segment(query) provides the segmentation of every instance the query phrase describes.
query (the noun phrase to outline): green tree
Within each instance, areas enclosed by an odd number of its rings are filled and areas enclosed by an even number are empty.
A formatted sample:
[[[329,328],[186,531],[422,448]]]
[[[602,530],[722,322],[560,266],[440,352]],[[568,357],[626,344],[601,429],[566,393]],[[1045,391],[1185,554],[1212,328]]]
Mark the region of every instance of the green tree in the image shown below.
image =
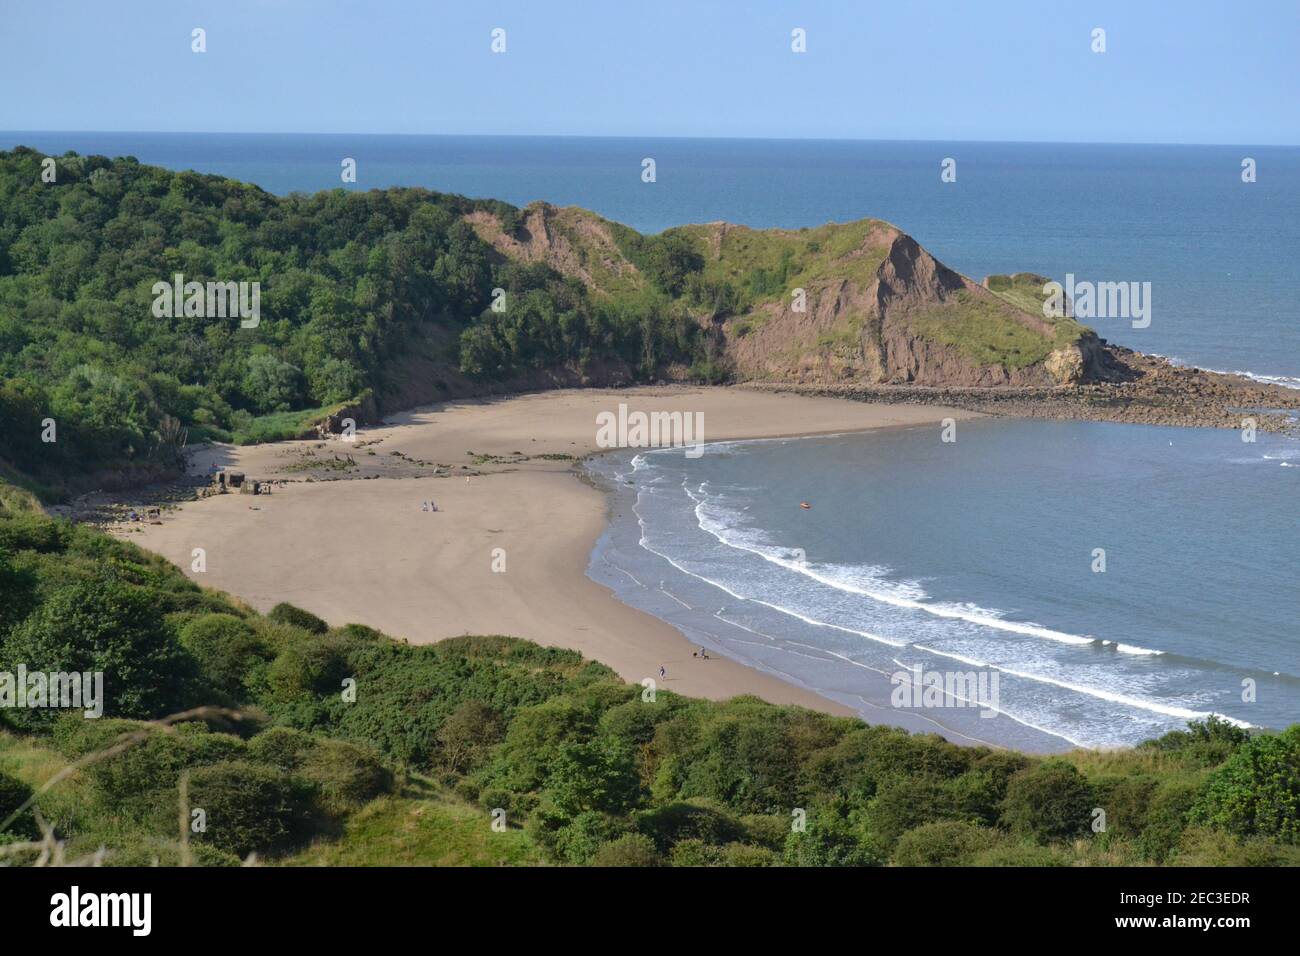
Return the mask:
[[[1008,782],[1006,796],[1002,805],[1002,822],[1014,832],[1032,837],[1042,843],[1071,838],[1089,832],[1095,800],[1090,785],[1074,766],[1061,760],[1048,760],[1015,773]]]
[[[1212,774],[1203,796],[1194,809],[1195,818],[1240,836],[1269,836],[1290,844],[1300,842],[1300,723],[1278,734],[1261,734],[1252,738],[1232,755],[1224,766]]]
[[[11,633],[0,650],[1,670],[15,671],[21,662],[30,672],[102,673],[106,715],[149,718],[182,709],[191,702],[198,670],[166,624],[154,599],[145,590],[111,581],[93,580],[73,582],[55,589],[33,613]],[[48,725],[55,711],[26,709],[12,714],[16,723],[31,728]]]

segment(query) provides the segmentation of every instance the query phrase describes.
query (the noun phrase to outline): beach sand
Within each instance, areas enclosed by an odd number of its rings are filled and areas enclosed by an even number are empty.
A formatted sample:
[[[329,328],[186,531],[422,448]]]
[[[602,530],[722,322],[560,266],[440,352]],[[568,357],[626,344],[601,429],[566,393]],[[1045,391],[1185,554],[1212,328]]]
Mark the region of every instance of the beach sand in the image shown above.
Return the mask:
[[[684,636],[665,622],[625,605],[585,574],[592,547],[606,525],[606,496],[582,480],[574,459],[596,452],[596,415],[627,403],[630,410],[703,412],[706,441],[832,433],[973,417],[960,410],[926,406],[894,406],[759,392],[735,387],[557,391],[491,400],[454,402],[392,416],[383,426],[358,430],[355,441],[293,442],[248,447],[206,446],[193,457],[192,470],[204,474],[216,467],[240,469],[253,479],[286,478],[290,483],[268,495],[226,494],[184,504],[158,524],[120,525],[117,533],[174,561],[199,583],[232,593],[263,612],[283,600],[306,608],[335,625],[358,621],[418,644],[464,634],[505,634],[572,649],[610,666],[630,682],[652,676],[663,689],[717,700],[744,694],[840,714],[853,713],[837,702],[725,658],[698,659]],[[356,462],[334,480],[303,481],[304,475],[336,475],[304,466],[348,460]],[[206,572],[191,571],[194,548],[205,549]]]

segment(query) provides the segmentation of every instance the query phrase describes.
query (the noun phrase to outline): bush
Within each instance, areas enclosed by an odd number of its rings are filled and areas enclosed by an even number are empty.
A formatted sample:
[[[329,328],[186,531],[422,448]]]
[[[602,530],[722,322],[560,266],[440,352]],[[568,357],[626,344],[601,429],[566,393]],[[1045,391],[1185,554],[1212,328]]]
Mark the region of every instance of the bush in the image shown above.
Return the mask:
[[[208,843],[242,857],[251,852],[265,853],[285,848],[304,833],[310,816],[310,789],[299,780],[263,765],[245,761],[229,761],[196,770],[190,776],[189,799],[191,808],[204,810],[206,815],[206,831],[193,837],[195,841]]]
[[[1268,836],[1290,844],[1300,842],[1300,723],[1279,734],[1260,734],[1243,745],[1232,755],[1224,766],[1212,774],[1203,797],[1194,810],[1194,819],[1226,830],[1239,836]]]
[[[193,655],[203,675],[219,689],[237,699],[246,694],[245,680],[251,668],[261,660],[269,660],[272,656],[270,650],[252,628],[242,619],[230,614],[216,613],[195,618],[184,625],[179,632],[180,643]]]
[[[1205,720],[1189,722],[1187,731],[1173,731],[1157,739],[1144,742],[1139,748],[1155,750],[1176,756],[1182,764],[1195,767],[1213,767],[1222,763],[1251,738],[1245,730],[1214,715]]]
[[[31,672],[103,672],[106,716],[152,718],[183,709],[191,702],[197,668],[166,626],[155,598],[144,590],[112,581],[79,581],[56,588],[24,622],[16,627],[0,647],[0,670],[15,671],[20,662]],[[13,723],[31,730],[50,727],[58,710],[25,708],[10,714]]]
[[[780,862],[779,854],[765,847],[757,846],[736,842],[723,847],[721,856],[722,866],[744,868],[777,866]]]
[[[300,628],[314,634],[325,634],[329,629],[327,622],[308,611],[286,602],[281,602],[271,609],[266,617],[275,622],[285,624]]]
[[[505,726],[499,714],[489,706],[479,701],[465,701],[454,710],[443,723],[436,736],[440,761],[450,772],[457,773],[473,769],[483,762],[493,746],[501,741],[505,732]]]
[[[1144,827],[1137,841],[1137,846],[1144,859],[1162,864],[1178,844],[1193,808],[1200,794],[1200,787],[1190,781],[1174,779],[1158,787],[1152,796],[1147,808]]]
[[[6,821],[32,794],[32,790],[25,783],[10,775],[0,771],[0,823]],[[19,837],[35,837],[37,833],[34,818],[28,810],[4,831],[0,831],[0,836],[6,833]]]
[[[108,806],[125,811],[140,819],[160,806],[159,794],[166,791],[166,800],[173,803],[181,772],[186,769],[233,760],[243,756],[246,746],[243,740],[231,735],[209,733],[201,729],[174,733],[151,728],[146,739],[109,757],[90,764],[84,771],[94,783],[99,794]]]
[[[847,818],[842,805],[828,805],[819,808],[807,818],[805,830],[791,832],[787,837],[783,855],[786,864],[796,866],[827,866],[840,867],[880,865],[884,861]]]
[[[745,841],[778,852],[782,850],[787,836],[791,831],[791,818],[763,815],[745,815],[740,821],[745,830]]]
[[[393,781],[392,775],[373,751],[349,742],[325,738],[316,741],[316,746],[304,755],[299,773],[316,787],[321,804],[328,812],[341,815],[360,806],[391,790]]]
[[[662,865],[662,860],[657,853],[653,842],[642,834],[630,833],[601,845],[592,857],[590,863],[596,867],[649,867]]]
[[[555,856],[563,862],[579,865],[586,864],[601,846],[626,834],[627,830],[626,824],[616,818],[594,811],[589,811],[580,814],[555,830],[550,840],[538,839],[544,845],[550,845]],[[542,814],[539,818],[556,819],[548,814]],[[535,822],[530,817],[530,830]]]
[[[745,828],[733,816],[712,807],[678,802],[655,808],[636,815],[636,825],[641,833],[651,838],[660,852],[668,852],[673,845],[684,840],[697,840],[708,844],[719,845],[742,839],[746,836]],[[783,830],[788,831],[788,823]]]
[[[942,781],[931,778],[930,777],[892,777],[882,784],[876,796],[867,807],[866,822],[870,832],[883,848],[891,847],[906,832],[923,824],[958,818],[961,814],[956,801]]]
[[[894,850],[893,861],[898,866],[968,866],[977,854],[992,849],[998,842],[998,833],[961,821],[944,821],[923,825],[900,836]]]
[[[722,848],[697,838],[687,838],[672,845],[669,857],[671,866],[679,868],[694,868],[723,866]]]
[[[1252,867],[1285,865],[1294,866],[1300,865],[1300,854],[1290,847],[1282,847],[1260,838],[1243,839],[1222,830],[1193,826],[1184,831],[1175,850],[1170,855],[1168,865],[1194,867]]]
[[[340,639],[314,635],[284,648],[270,664],[266,677],[270,699],[267,704],[281,704],[328,695],[336,697],[342,693],[343,680],[353,674],[347,659],[348,644]]]
[[[1090,831],[1094,801],[1091,786],[1074,766],[1061,760],[1049,760],[1015,773],[1010,779],[1002,806],[1001,821],[1015,833],[1029,836],[1040,842],[1068,839]]]
[[[248,745],[248,759],[272,766],[284,772],[291,772],[298,769],[304,758],[316,748],[318,738],[298,729],[286,727],[274,727],[266,730],[252,738]]]

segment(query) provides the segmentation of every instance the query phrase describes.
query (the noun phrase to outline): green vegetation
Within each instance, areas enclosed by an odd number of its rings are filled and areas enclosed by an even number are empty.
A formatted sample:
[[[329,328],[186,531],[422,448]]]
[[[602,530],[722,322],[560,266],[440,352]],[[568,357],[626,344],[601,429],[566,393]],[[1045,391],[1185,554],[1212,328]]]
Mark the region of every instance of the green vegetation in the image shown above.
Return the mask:
[[[846,278],[868,286],[887,253],[891,226],[876,220],[867,219],[800,230],[756,230],[741,226],[693,225],[674,228],[657,235],[642,236],[629,230],[616,234],[621,251],[665,294],[682,299],[691,306],[719,318],[743,314],[764,303],[787,300],[793,288],[810,288]],[[869,244],[873,233],[879,233],[879,243]]]
[[[1054,350],[1076,340],[1084,328],[1068,318],[1053,322],[1053,335],[1049,337],[1020,322],[995,300],[979,297],[963,288],[955,293],[943,306],[931,306],[911,316],[909,323],[913,334],[957,348],[972,361],[980,365],[1000,365],[1009,369],[1023,368],[1042,361]]]
[[[518,209],[415,188],[351,193],[341,190],[279,198],[236,180],[142,165],[133,158],[59,156],[56,183],[41,182],[41,153],[20,147],[0,154],[0,434],[6,436],[0,468],[49,498],[113,471],[124,481],[174,472],[187,439],[204,438],[254,442],[296,437],[332,408],[372,392],[379,402],[408,384],[413,357],[441,364],[430,377],[427,363],[418,366],[426,381],[469,377],[500,385],[537,371],[615,363],[633,377],[652,377],[672,362],[690,366],[704,355],[698,325],[652,289],[611,302],[547,267],[503,262],[464,218],[479,211],[517,222]],[[260,323],[244,329],[238,318],[155,317],[153,284],[170,283],[178,272],[186,282],[259,282]],[[492,288],[506,288],[513,306],[503,314],[489,310]]]
[[[1121,752],[1075,752],[1048,759],[980,748],[743,697],[720,703],[659,692],[653,700],[580,654],[504,637],[469,637],[413,647],[356,624],[337,628],[287,603],[265,616],[191,583],[175,568],[129,544],[39,514],[24,493],[0,484],[0,670],[103,669],[106,681],[106,716],[88,721],[78,712],[0,708],[0,814],[6,819],[35,793],[35,803],[0,832],[0,853],[30,862],[43,823],[73,860],[106,848],[106,863],[234,865],[251,852],[282,864],[573,864],[610,866],[1299,864],[1300,725],[1280,734],[1252,734],[1213,720]],[[180,844],[177,822],[184,808],[204,810],[207,827]],[[1106,830],[1092,830],[1098,807],[1106,812]]]
[[[1050,280],[1046,277],[1032,273],[1018,273],[1011,275],[989,275],[986,280],[986,287],[992,292],[1028,314],[1036,316],[1043,316],[1043,306],[1047,298],[1043,288]]]

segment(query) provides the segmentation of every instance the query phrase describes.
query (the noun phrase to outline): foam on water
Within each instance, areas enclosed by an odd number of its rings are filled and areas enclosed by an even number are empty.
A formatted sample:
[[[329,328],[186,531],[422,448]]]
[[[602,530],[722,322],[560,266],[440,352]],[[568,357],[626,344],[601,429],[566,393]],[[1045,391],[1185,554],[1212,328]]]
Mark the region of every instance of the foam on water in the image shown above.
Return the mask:
[[[713,647],[840,699],[869,674],[878,680],[906,663],[936,669],[956,665],[998,671],[1004,681],[996,712],[1032,733],[1052,735],[1064,745],[1109,746],[1134,743],[1213,715],[1239,726],[1273,726],[1300,701],[1296,678],[1241,640],[1202,646],[1175,641],[1171,650],[1132,638],[1146,632],[1145,624],[1116,629],[1112,605],[1125,607],[1122,593],[1090,607],[1107,611],[1108,625],[1060,627],[1051,593],[1035,582],[1033,561],[1021,570],[1043,616],[1008,611],[994,603],[955,596],[947,576],[905,575],[889,560],[810,559],[797,543],[822,556],[835,549],[817,528],[841,528],[840,511],[857,507],[836,498],[842,468],[850,489],[864,481],[838,450],[870,446],[884,438],[865,434],[794,448],[795,439],[710,445],[701,463],[657,451],[639,452],[610,472],[630,496],[637,551],[693,584],[658,585],[675,610],[662,613],[695,640],[706,636]],[[796,513],[797,522],[774,503],[773,482],[780,486],[779,500],[800,500],[781,474],[782,462],[798,462],[794,490],[815,474],[831,484],[818,488],[818,511]],[[1231,706],[1238,675],[1277,684],[1267,690],[1271,706],[1261,722]],[[1177,449],[1161,436],[1151,436],[1157,478],[1168,482],[1160,457],[1194,458],[1210,440],[1185,431]],[[1290,464],[1300,449],[1271,439],[1257,459]],[[852,548],[867,555],[898,540],[867,536]],[[994,423],[988,431],[1044,428],[1041,423]],[[1075,444],[1097,426],[1065,425]],[[1105,435],[1142,436],[1144,431],[1104,425]],[[1244,660],[1233,663],[1218,652],[1249,651]],[[692,614],[703,614],[715,626],[701,630]],[[1124,469],[1135,463],[1125,451],[1115,457]],[[981,734],[984,724],[958,730],[968,736]],[[891,509],[860,513],[873,521]],[[1175,473],[1197,477],[1197,464]],[[919,467],[902,456],[898,470]],[[1132,484],[1132,476],[1118,479],[1117,488]],[[817,525],[815,518],[835,515],[828,524]],[[863,712],[876,719],[878,703]],[[1148,474],[1139,460],[1135,474]]]

